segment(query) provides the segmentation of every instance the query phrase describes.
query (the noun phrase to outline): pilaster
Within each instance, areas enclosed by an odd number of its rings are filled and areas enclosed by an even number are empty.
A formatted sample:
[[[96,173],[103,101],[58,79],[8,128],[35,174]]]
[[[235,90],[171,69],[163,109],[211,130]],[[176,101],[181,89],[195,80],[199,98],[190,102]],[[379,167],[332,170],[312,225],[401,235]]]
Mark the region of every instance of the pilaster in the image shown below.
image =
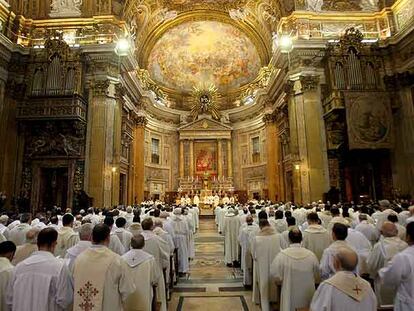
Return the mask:
[[[233,158],[232,147],[232,143],[231,139],[228,139],[227,142],[227,152],[228,170],[228,178],[233,178]]]
[[[279,157],[279,146],[280,144],[278,140],[277,127],[275,121],[275,115],[268,113],[262,118],[265,124],[266,134],[266,146],[267,164],[267,168],[266,173],[269,199],[274,202],[278,201],[280,198],[279,169],[278,165]]]
[[[217,139],[217,153],[218,177],[221,178],[223,177],[223,163],[222,150],[222,146],[220,138],[218,141]]]
[[[144,154],[145,132],[145,127],[147,123],[146,117],[141,115],[136,117],[135,121],[136,121],[134,132],[133,148],[134,152],[134,160],[133,158],[134,166],[134,203],[140,204],[144,200],[145,180],[145,158]]]
[[[292,150],[294,154],[295,160],[294,164],[295,168],[294,184],[295,199],[306,203],[322,199],[323,194],[329,190],[328,166],[325,130],[325,125],[323,119],[323,111],[321,101],[320,78],[318,74],[304,74],[299,76],[294,82],[292,104],[290,112],[294,112],[290,120],[291,135],[295,135],[292,139]]]
[[[119,187],[119,178],[116,185],[116,176],[120,176],[117,170],[115,152],[115,138],[118,124],[116,123],[117,101],[115,97],[115,85],[108,79],[103,80],[95,80],[91,81],[90,89],[88,118],[89,122],[88,127],[88,148],[87,159],[88,179],[87,181],[88,193],[93,199],[93,205],[99,207],[110,207],[115,201],[113,187]]]

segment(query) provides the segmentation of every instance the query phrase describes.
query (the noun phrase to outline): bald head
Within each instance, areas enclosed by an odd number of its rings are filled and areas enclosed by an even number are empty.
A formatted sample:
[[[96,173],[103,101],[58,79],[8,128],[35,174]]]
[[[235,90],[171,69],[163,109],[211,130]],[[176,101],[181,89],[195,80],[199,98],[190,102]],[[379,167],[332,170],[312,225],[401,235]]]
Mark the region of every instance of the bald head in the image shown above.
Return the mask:
[[[134,235],[131,239],[131,248],[134,249],[142,249],[145,245],[145,241],[144,237],[140,234],[136,235]]]
[[[36,228],[31,228],[26,234],[26,242],[32,244],[37,244],[37,238],[40,231],[40,229]]]
[[[351,272],[355,270],[358,264],[358,258],[357,254],[353,250],[349,248],[343,247],[344,248],[340,248],[336,254],[335,259],[335,267],[337,271],[347,271]]]
[[[389,221],[385,221],[382,226],[381,228],[381,232],[384,237],[394,237],[398,235],[398,230],[395,224]]]

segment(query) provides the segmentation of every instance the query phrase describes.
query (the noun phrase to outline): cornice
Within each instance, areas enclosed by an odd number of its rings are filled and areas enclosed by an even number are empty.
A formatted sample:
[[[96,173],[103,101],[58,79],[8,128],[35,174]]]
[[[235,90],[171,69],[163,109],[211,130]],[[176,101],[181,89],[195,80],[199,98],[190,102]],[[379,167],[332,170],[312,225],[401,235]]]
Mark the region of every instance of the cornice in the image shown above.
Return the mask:
[[[238,122],[232,124],[233,131],[244,131],[248,132],[258,130],[264,128],[265,124],[263,121],[264,113],[261,113],[256,117],[252,119],[247,120]]]
[[[175,133],[177,132],[178,126],[174,124],[169,123],[158,120],[149,115],[147,115],[147,120],[148,122],[146,126],[149,130],[160,133],[166,133],[170,134]]]

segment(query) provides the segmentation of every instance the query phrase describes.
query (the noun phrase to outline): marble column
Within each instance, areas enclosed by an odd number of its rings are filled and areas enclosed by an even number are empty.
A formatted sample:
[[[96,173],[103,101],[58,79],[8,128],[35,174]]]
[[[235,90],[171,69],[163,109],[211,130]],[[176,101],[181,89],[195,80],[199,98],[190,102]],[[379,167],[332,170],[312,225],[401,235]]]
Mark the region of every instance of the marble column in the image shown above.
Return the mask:
[[[230,138],[228,141],[227,139],[227,150],[228,172],[227,176],[228,178],[232,178],[233,176],[233,162],[232,147],[232,143]]]
[[[275,118],[273,114],[266,114],[263,119],[265,123],[266,137],[266,143],[267,165],[266,171],[267,173],[267,182],[269,199],[274,202],[280,199],[279,193],[278,192],[279,188],[278,184],[279,184],[278,158],[279,154],[277,137],[276,128]]]
[[[184,177],[184,141],[182,140],[180,140],[179,153],[179,175],[182,180]]]
[[[321,103],[320,77],[316,75],[304,75],[294,82],[294,87],[293,104],[292,108],[295,116],[294,123],[289,126],[294,129],[290,134],[295,134],[297,162],[294,164],[299,166],[298,174],[300,178],[301,201],[307,203],[322,199],[324,193],[329,190],[329,179],[325,126],[323,118],[323,111]]]
[[[190,177],[194,177],[194,142],[195,141],[191,140],[189,142],[190,151],[189,149],[189,175]]]
[[[114,175],[113,168],[118,169],[114,165],[114,144],[116,127],[119,125],[115,123],[115,117],[117,109],[117,102],[115,96],[115,85],[109,80],[96,80],[91,83],[88,117],[87,160],[86,158],[87,177],[86,184],[88,193],[94,200],[94,206],[101,207],[109,207],[112,205],[113,187],[118,186],[114,184]]]
[[[133,144],[134,152],[134,201],[139,204],[144,200],[145,182],[145,128],[147,121],[145,116],[136,116],[136,125],[134,131],[134,140]]]
[[[218,176],[220,179],[223,175],[223,164],[221,142],[220,138],[218,141],[217,139],[217,162]]]

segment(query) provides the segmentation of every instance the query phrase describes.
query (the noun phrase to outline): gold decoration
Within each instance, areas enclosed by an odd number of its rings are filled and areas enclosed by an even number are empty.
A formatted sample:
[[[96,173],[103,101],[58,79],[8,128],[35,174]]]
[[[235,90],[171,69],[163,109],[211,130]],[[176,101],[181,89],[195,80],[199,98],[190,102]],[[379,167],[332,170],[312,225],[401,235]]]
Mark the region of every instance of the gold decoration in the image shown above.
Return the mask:
[[[219,108],[219,101],[221,96],[218,92],[217,87],[211,84],[207,86],[202,85],[193,87],[192,98],[192,102],[191,113],[194,119],[198,119],[197,118],[199,114],[211,114],[214,119],[218,120],[220,119]]]
[[[203,128],[206,129],[210,126],[208,124],[205,120],[202,125]]]

